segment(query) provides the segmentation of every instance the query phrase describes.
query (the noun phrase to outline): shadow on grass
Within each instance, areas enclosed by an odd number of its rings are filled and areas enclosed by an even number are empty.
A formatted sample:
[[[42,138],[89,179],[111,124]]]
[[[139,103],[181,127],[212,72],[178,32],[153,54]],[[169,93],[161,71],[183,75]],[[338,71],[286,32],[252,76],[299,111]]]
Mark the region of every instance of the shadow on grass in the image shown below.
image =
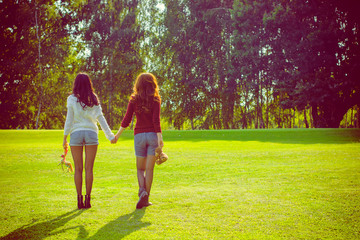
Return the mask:
[[[151,225],[150,223],[146,222],[142,222],[141,219],[144,216],[145,212],[145,208],[144,208],[140,210],[136,210],[131,213],[121,216],[118,218],[110,222],[100,229],[92,236],[88,239],[92,240],[105,239],[121,239],[135,231],[139,230],[144,227]]]
[[[73,229],[79,228],[79,237],[86,237],[88,233],[86,232],[85,228],[81,225],[76,226],[56,231],[55,230],[61,227],[71,220],[80,215],[84,211],[80,211],[76,209],[74,210],[59,216],[51,220],[43,222],[37,223],[31,223],[23,226],[19,228],[5,236],[1,237],[0,240],[11,239],[42,239],[62,233],[67,231]]]

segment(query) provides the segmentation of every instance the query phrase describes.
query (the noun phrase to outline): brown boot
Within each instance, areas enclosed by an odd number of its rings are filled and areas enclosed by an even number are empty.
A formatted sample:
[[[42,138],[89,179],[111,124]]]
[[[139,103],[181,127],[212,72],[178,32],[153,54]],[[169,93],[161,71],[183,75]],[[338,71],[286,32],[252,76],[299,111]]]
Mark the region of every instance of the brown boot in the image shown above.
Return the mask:
[[[84,208],[87,208],[85,209],[90,208],[91,208],[90,199],[91,199],[90,195],[85,195],[85,204]]]
[[[78,209],[83,209],[84,208],[83,197],[82,195],[78,195],[77,197],[78,203]]]

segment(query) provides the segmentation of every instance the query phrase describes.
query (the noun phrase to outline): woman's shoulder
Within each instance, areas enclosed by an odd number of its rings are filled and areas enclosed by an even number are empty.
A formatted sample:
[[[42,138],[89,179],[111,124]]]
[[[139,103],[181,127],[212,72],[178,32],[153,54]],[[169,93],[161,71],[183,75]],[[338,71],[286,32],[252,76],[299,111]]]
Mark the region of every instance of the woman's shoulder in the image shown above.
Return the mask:
[[[73,94],[72,94],[67,97],[67,101],[77,101],[77,97]]]
[[[129,103],[135,104],[134,103],[136,102],[137,98],[135,95],[131,95],[129,99]]]
[[[67,101],[69,103],[76,103],[78,101],[77,97],[73,94],[72,94],[68,96]]]

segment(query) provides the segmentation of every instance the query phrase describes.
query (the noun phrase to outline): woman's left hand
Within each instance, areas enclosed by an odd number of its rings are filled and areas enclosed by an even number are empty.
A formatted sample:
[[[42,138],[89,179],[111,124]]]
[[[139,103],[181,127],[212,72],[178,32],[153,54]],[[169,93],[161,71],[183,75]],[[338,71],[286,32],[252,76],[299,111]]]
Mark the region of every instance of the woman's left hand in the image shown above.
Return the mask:
[[[158,141],[158,145],[161,149],[162,148],[164,147],[164,143],[162,139],[159,139]]]
[[[157,133],[158,143],[158,147],[163,148],[164,144],[162,136],[162,133],[158,132],[160,133]]]
[[[113,144],[117,143],[118,139],[118,137],[119,136],[115,135],[114,139],[111,140],[112,145]]]

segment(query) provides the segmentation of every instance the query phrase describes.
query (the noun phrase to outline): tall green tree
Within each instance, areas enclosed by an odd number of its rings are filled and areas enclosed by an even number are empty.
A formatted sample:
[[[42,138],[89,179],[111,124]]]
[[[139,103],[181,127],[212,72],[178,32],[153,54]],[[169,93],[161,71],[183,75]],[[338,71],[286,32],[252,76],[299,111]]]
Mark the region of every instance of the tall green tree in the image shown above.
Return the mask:
[[[141,71],[150,71],[156,75],[161,86],[162,106],[162,118],[178,129],[185,127],[194,129],[297,127],[338,127],[343,116],[347,112],[342,126],[354,126],[359,122],[360,82],[359,14],[356,10],[360,7],[360,2],[353,0],[313,0],[277,0],[273,1],[245,0],[113,0],[109,1],[93,0],[71,0],[12,1],[0,1],[0,41],[2,49],[0,53],[0,109],[3,114],[0,123],[0,128],[54,128],[63,128],[66,112],[66,100],[74,78],[79,70],[90,72],[96,90],[102,103],[104,112],[111,126],[115,128],[124,113],[135,77]]]
[[[359,102],[359,83],[356,76],[356,68],[359,57],[359,44],[358,17],[351,11],[349,6],[354,6],[353,1],[307,1],[303,0],[291,1],[238,1],[234,3],[235,44],[237,61],[242,67],[243,80],[250,84],[256,104],[255,109],[256,113],[255,126],[259,119],[262,126],[263,98],[268,106],[278,103],[282,109],[296,109],[304,112],[310,106],[315,127],[339,127],[340,122],[347,110]],[[285,121],[279,113],[279,126]],[[282,115],[288,119],[294,119],[291,115]],[[269,100],[269,93],[273,94]]]
[[[208,113],[213,116],[220,115],[220,122],[213,117],[213,125],[217,128],[231,128],[233,125],[233,115],[237,91],[237,80],[239,76],[235,74],[232,61],[233,59],[232,43],[233,33],[231,14],[232,1],[189,1],[189,9],[192,16],[195,16],[194,23],[189,30],[194,37],[197,46],[196,69],[197,77],[203,82],[204,86],[202,90],[203,94],[207,100],[205,104]],[[209,126],[209,123],[204,124]]]
[[[93,79],[94,86],[99,95],[102,104],[108,107],[103,109],[111,128],[115,123],[119,125],[119,120],[125,113],[129,95],[132,91],[132,86],[137,74],[142,71],[143,62],[140,53],[140,42],[143,38],[143,32],[140,27],[137,18],[139,1],[135,0],[120,0],[108,1],[90,0],[84,7],[81,18],[85,21],[84,38],[90,52],[85,69],[90,73]]]
[[[71,73],[73,69],[69,71],[68,66],[64,65],[69,56],[74,52],[70,37],[70,26],[74,21],[74,14],[68,11],[69,1],[61,1],[66,4],[62,8],[53,1],[48,0],[40,1],[13,1],[9,0],[0,2],[0,26],[1,30],[0,41],[2,45],[0,71],[0,109],[4,116],[1,121],[0,128],[36,128],[37,116],[39,116],[38,127],[42,128],[61,125],[61,111],[55,113],[48,102],[59,101],[58,96],[63,96],[64,85],[54,83],[55,88],[49,87],[50,82],[56,82],[56,79],[51,79],[53,70]],[[74,67],[77,64],[68,63]],[[39,67],[41,63],[41,72]]]
[[[285,103],[303,110],[305,106],[311,106],[314,123],[315,127],[339,127],[340,122],[348,109],[360,102],[358,68],[360,52],[359,45],[359,24],[358,17],[353,14],[349,7],[355,1],[307,1],[299,0],[295,1],[279,1],[273,4],[274,8],[264,16],[264,25],[267,30],[272,32],[271,45],[276,61],[272,61],[279,79],[278,90],[283,89],[286,93]]]
[[[192,35],[188,31],[189,25],[192,24],[191,16],[185,3],[180,1],[165,1],[166,9],[164,17],[164,24],[165,28],[159,37],[157,48],[154,54],[168,64],[164,66],[165,69],[159,71],[159,74],[164,76],[165,81],[163,87],[163,104],[165,107],[164,114],[178,129],[189,118],[192,128],[194,128],[194,121],[200,112],[199,89],[202,83],[196,77],[194,73],[191,69],[194,64],[195,59],[194,48],[194,41]]]
[[[233,1],[188,1],[164,1],[166,8],[164,19],[165,30],[161,31],[161,39],[156,52],[167,64],[163,72],[167,79],[164,83],[166,99],[164,97],[165,114],[174,124],[178,129],[187,119],[194,130],[196,120],[198,126],[205,128],[222,128],[223,124],[228,129],[232,124],[236,87],[236,79],[230,74],[231,68],[231,21],[229,9]]]

